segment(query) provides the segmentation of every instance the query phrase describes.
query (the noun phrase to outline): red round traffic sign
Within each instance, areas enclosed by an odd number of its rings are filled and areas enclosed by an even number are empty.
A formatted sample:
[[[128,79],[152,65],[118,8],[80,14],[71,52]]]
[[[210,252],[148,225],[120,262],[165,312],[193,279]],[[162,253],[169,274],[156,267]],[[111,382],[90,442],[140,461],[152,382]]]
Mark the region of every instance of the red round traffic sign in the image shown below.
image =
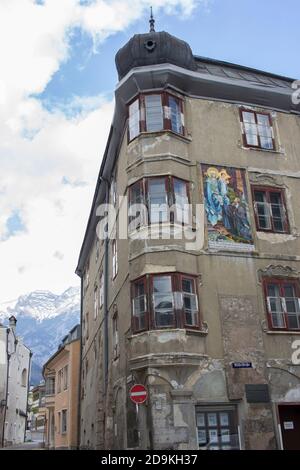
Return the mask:
[[[148,397],[147,391],[144,385],[138,384],[136,384],[132,386],[129,392],[129,396],[132,401],[137,404],[139,404],[144,403],[147,399],[147,395]]]

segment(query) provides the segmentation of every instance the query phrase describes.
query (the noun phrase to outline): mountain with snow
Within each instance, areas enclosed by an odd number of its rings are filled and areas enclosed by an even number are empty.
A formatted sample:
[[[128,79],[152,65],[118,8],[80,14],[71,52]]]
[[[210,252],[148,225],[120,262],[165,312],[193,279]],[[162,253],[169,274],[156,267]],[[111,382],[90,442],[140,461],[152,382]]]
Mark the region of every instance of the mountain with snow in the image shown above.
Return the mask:
[[[4,324],[8,324],[8,318],[13,314],[17,319],[17,335],[23,338],[24,344],[30,348],[33,353],[32,362],[32,371],[31,384],[38,383],[41,378],[41,367],[56,350],[63,337],[80,321],[80,287],[71,287],[60,295],[54,294],[48,291],[35,291],[28,294],[24,295],[13,301],[0,304],[0,321]]]

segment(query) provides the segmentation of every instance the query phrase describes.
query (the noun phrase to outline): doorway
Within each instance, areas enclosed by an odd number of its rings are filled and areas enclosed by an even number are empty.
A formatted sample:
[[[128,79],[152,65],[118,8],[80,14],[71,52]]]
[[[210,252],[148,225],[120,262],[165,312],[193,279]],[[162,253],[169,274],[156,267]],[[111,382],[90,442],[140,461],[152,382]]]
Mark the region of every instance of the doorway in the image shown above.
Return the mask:
[[[300,404],[295,405],[279,405],[279,416],[282,435],[283,445],[283,450],[300,450]]]

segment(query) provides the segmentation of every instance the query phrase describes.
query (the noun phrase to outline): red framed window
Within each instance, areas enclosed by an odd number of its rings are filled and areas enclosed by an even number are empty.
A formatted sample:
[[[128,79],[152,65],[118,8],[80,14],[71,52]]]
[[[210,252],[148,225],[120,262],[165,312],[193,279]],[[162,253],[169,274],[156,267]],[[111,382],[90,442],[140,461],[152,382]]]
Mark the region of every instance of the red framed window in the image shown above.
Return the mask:
[[[299,281],[295,279],[284,279],[273,278],[264,280],[264,288],[268,318],[269,327],[274,330],[300,330],[300,296]]]
[[[283,190],[277,188],[252,186],[252,191],[257,230],[279,233],[289,233],[289,226]]]
[[[144,331],[148,329],[149,312],[148,309],[148,298],[146,277],[142,277],[132,283],[131,295],[132,297],[132,327],[134,332]]]
[[[240,117],[243,129],[244,146],[251,147],[260,149],[271,150],[275,150],[275,144],[273,127],[271,114],[267,113],[257,112],[247,109],[240,109]]]
[[[129,141],[133,140],[136,137],[142,132],[157,132],[165,130],[170,130],[178,134],[184,135],[185,131],[184,126],[183,100],[177,96],[166,92],[158,92],[156,93],[141,94],[130,103],[128,107],[128,115],[129,119],[128,136]]]
[[[145,198],[145,182],[143,179],[138,181],[129,187],[128,196],[128,212],[129,226],[128,228],[129,232],[147,224],[148,223],[147,216],[147,210]]]
[[[165,274],[167,275],[163,275],[151,276],[151,301],[153,316],[153,322],[155,328],[163,328],[167,327],[169,328],[176,327],[175,307],[174,290],[174,276]]]
[[[195,278],[183,275],[180,278],[180,284],[182,294],[183,318],[183,322],[186,327],[194,327],[199,324],[199,318],[198,299],[197,295],[196,288]]]
[[[140,180],[129,187],[129,206],[128,210],[129,220],[129,231],[136,229],[144,225],[167,222],[173,222],[185,225],[189,224],[191,219],[190,214],[190,206],[189,185],[187,181],[175,177],[165,176],[160,177],[151,177]]]
[[[150,329],[177,328],[200,329],[200,318],[198,304],[198,299],[196,281],[196,277],[178,273],[165,273],[163,274],[151,274],[138,279],[132,283],[131,293],[132,297],[132,327],[134,333]]]

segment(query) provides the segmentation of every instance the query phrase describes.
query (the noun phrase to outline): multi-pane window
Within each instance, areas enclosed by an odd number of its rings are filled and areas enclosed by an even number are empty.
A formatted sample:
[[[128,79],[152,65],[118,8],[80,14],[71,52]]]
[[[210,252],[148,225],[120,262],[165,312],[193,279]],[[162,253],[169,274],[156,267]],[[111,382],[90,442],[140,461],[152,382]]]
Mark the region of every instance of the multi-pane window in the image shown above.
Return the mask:
[[[165,327],[175,327],[175,309],[174,294],[173,296],[174,289],[172,285],[172,275],[167,275],[165,276],[154,276],[152,279],[152,304],[154,316],[154,323],[156,328]]]
[[[61,433],[63,434],[67,432],[67,410],[62,410],[61,413]]]
[[[136,99],[129,107],[129,140],[131,140],[135,138],[140,132],[140,110],[139,99]]]
[[[147,223],[147,212],[145,200],[144,180],[140,180],[135,183],[129,188],[129,206],[128,210],[129,222],[129,231],[139,228]]]
[[[67,390],[68,388],[68,365],[66,365],[63,370],[63,390]]]
[[[46,378],[45,393],[47,395],[54,395],[55,393],[55,377],[48,377]]]
[[[58,372],[57,388],[57,393],[60,393],[62,388],[61,389],[62,385],[62,370],[61,368]]]
[[[164,92],[160,92],[151,94],[139,95],[129,106],[129,142],[142,132],[158,132],[164,130],[170,130],[178,134],[184,135],[184,125],[183,100],[177,96]]]
[[[262,149],[273,150],[275,149],[274,134],[272,124],[272,119],[270,114],[266,113],[261,113],[250,110],[241,110],[240,112],[244,135],[244,143],[246,146],[258,148]]]
[[[133,320],[133,331],[141,331],[147,329],[148,304],[147,299],[147,287],[146,278],[144,277],[132,283],[132,298]]]
[[[153,132],[162,130],[164,127],[164,119],[163,112],[162,95],[160,94],[153,94],[144,96],[145,110],[145,116],[146,132]]]
[[[239,442],[236,411],[234,407],[221,407],[223,406],[215,407],[204,407],[200,406],[196,408],[196,418],[198,437],[198,445],[201,450],[236,450],[240,448]]]
[[[177,273],[173,274],[150,275],[145,276],[132,283],[133,330],[136,332],[149,329],[162,328],[199,328],[200,324],[199,317],[199,312],[197,296],[196,279],[195,277]]]
[[[169,98],[169,107],[171,126],[171,130],[179,134],[183,134],[184,119],[182,111],[182,101],[175,97],[170,95]]]
[[[181,283],[183,303],[184,321],[186,326],[192,326],[192,327],[196,325],[198,321],[198,306],[197,297],[195,289],[195,283],[193,278],[183,277],[181,279]]]
[[[168,179],[164,178],[150,178],[148,181],[148,206],[150,211],[149,216],[150,223],[167,222],[169,218],[168,189],[166,185]]]
[[[276,188],[270,188],[252,187],[257,230],[258,230],[282,233],[287,233],[289,228],[283,191]]]
[[[186,224],[190,223],[190,210],[189,201],[188,184],[182,180],[177,178],[173,178],[173,200],[175,205],[175,209],[174,220],[179,223]]]
[[[117,243],[116,239],[112,241],[112,274],[113,280],[116,276],[118,271],[118,258],[117,247]]]
[[[299,281],[286,279],[269,279],[264,281],[266,299],[268,315],[269,325],[272,329],[291,330],[300,330],[300,300]]]
[[[189,195],[188,182],[174,177],[164,176],[162,177],[151,177],[140,180],[134,184],[129,189],[129,211],[130,229],[135,229],[143,225],[167,222],[174,222],[187,225],[190,221],[190,214]]]

